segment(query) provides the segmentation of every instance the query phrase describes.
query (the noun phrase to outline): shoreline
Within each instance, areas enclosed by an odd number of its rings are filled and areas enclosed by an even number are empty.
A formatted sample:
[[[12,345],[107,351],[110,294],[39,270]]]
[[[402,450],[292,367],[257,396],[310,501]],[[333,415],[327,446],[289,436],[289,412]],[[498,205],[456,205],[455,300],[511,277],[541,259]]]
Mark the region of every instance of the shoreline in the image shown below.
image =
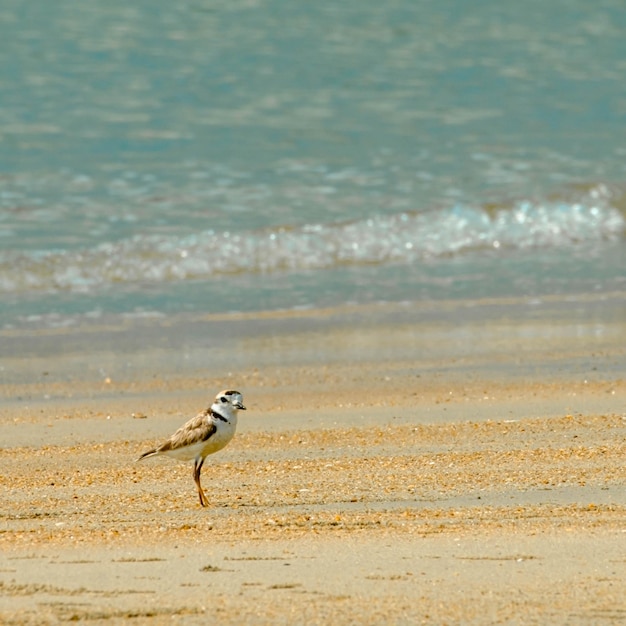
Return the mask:
[[[306,368],[346,371],[355,364],[371,366],[370,378],[377,378],[376,367],[390,377],[410,370],[425,380],[425,388],[443,377],[463,381],[468,377],[514,381],[619,379],[623,376],[626,353],[623,339],[626,335],[626,292],[607,294],[584,294],[568,297],[379,304],[310,311],[284,311],[228,315],[184,315],[150,319],[104,318],[59,328],[0,329],[3,352],[0,358],[0,404],[17,400],[90,397],[189,390],[202,387],[201,381],[238,381],[239,386],[259,382],[255,377],[276,371],[288,379],[290,370]]]

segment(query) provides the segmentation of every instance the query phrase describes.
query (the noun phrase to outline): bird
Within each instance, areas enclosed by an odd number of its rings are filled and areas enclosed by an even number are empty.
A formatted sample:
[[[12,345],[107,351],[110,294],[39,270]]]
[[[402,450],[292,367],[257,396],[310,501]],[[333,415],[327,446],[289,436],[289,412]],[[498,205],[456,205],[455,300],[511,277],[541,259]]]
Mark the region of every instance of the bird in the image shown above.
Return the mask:
[[[137,461],[154,456],[166,455],[182,461],[194,460],[193,471],[193,476],[198,492],[201,507],[208,507],[209,501],[201,485],[200,475],[203,464],[207,456],[220,450],[228,444],[235,434],[237,423],[237,414],[239,410],[246,410],[241,392],[234,390],[223,390],[217,394],[211,406],[186,422],[168,439],[160,445],[142,454]]]

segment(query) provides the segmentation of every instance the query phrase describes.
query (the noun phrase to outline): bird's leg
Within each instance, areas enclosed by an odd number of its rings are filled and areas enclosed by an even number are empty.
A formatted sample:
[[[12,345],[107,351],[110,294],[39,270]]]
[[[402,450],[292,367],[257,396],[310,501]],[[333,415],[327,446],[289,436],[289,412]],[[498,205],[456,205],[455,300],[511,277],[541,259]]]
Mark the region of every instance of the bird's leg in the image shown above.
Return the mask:
[[[206,507],[210,503],[202,488],[200,480],[200,472],[205,459],[201,458],[195,460],[194,465],[193,476],[198,490],[199,498],[201,506]]]

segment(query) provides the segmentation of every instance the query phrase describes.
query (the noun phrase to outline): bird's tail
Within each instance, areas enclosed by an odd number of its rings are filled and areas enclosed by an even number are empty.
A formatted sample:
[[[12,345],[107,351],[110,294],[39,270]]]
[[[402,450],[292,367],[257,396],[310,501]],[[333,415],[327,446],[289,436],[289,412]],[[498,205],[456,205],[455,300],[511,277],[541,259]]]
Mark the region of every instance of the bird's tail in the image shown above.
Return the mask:
[[[157,454],[157,448],[150,450],[140,455],[136,460],[136,462],[140,461],[143,459]]]

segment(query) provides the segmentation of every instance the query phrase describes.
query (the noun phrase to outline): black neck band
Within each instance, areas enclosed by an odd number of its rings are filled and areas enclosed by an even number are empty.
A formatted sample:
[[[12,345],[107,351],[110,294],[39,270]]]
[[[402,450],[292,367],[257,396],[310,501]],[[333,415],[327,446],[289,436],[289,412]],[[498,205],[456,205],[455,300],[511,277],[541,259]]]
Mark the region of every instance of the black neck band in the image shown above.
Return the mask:
[[[226,423],[228,423],[228,419],[223,416],[214,410],[211,410],[211,412],[212,416]]]

